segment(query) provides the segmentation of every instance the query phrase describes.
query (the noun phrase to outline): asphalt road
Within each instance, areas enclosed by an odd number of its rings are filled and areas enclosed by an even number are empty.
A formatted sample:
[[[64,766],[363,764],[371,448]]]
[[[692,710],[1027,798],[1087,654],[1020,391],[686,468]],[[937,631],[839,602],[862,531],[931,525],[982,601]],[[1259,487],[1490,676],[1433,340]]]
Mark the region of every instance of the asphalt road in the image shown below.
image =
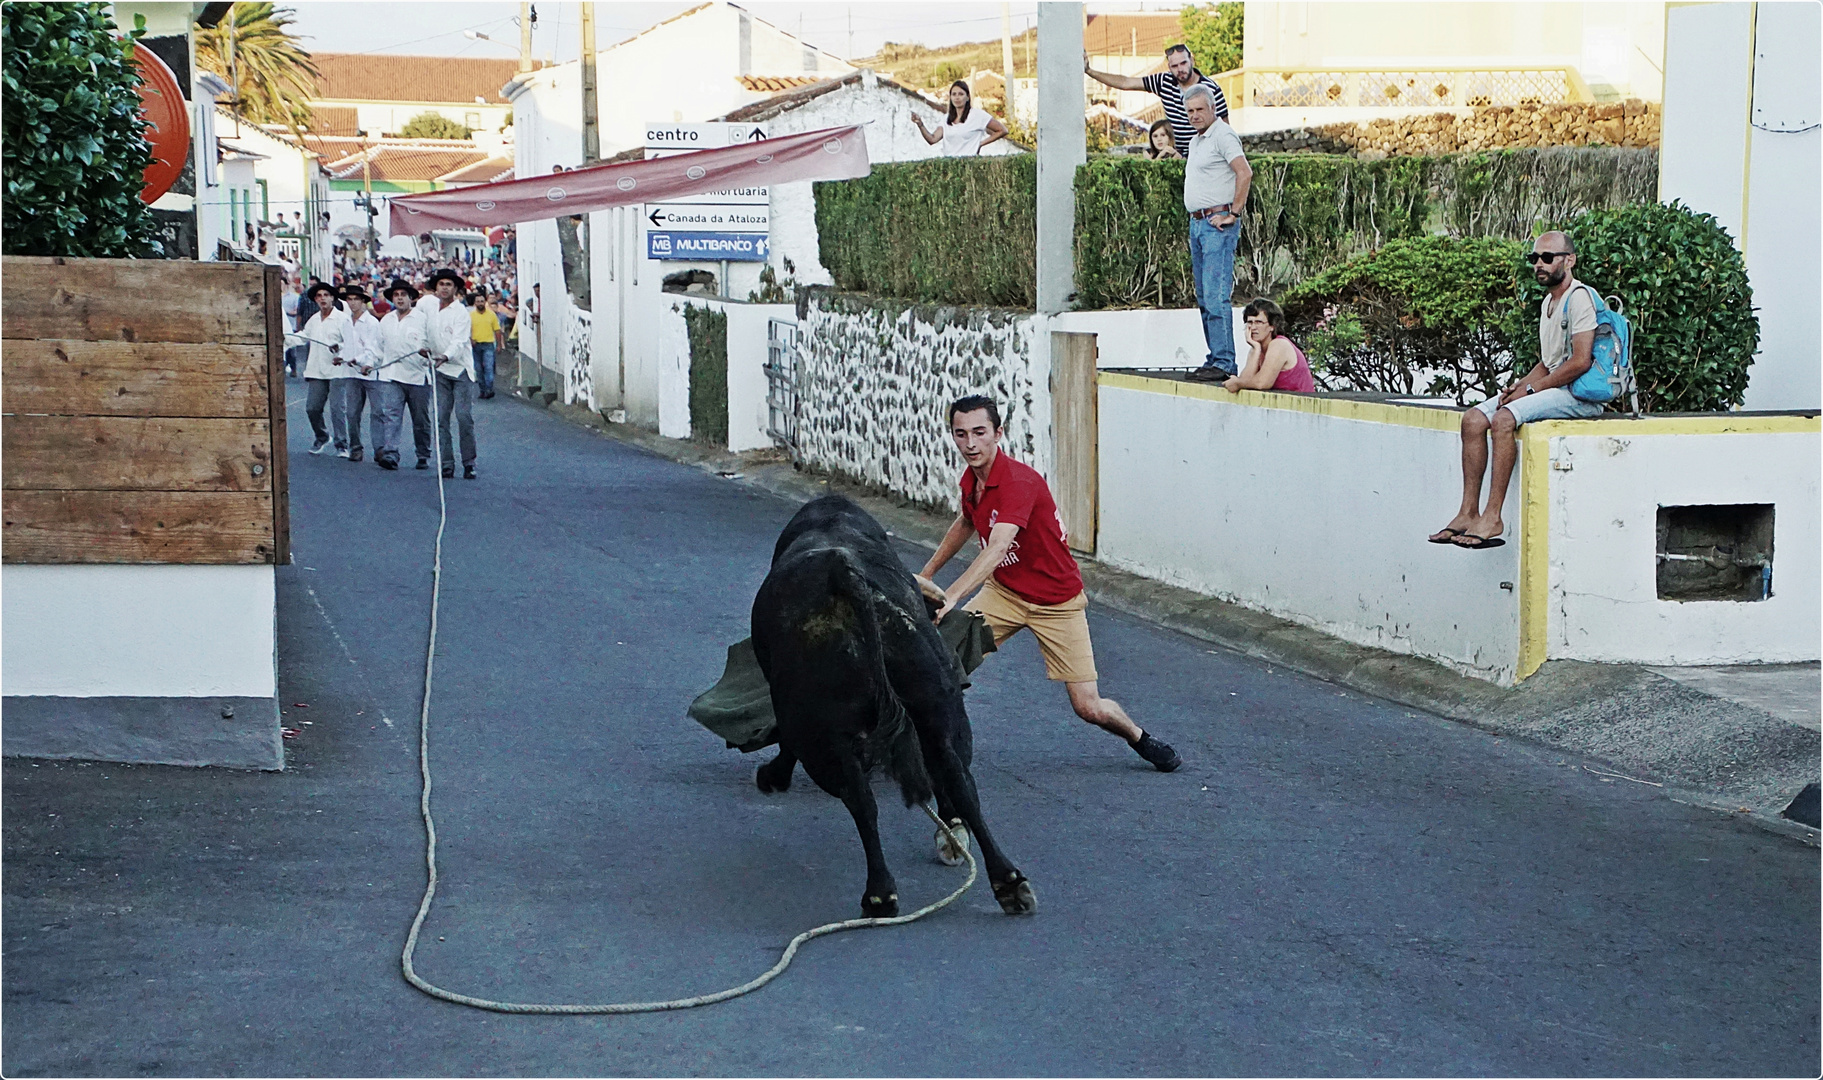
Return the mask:
[[[297,403],[292,407],[294,565],[279,570],[281,690],[295,738],[283,774],[7,760],[4,766],[4,1072],[8,1075],[900,1074],[905,1075],[1815,1075],[1819,1069],[1819,853],[1585,768],[1582,761],[1391,706],[1102,611],[1090,612],[1105,690],[1187,759],[1168,776],[1074,718],[1026,638],[988,660],[969,696],[984,807],[1005,848],[1039,890],[1036,917],[1002,916],[984,885],[921,924],[812,941],[783,978],[751,996],[701,1010],[636,1017],[515,1017],[474,1011],[421,996],[399,977],[399,952],[423,885],[415,732],[436,502],[433,476],[307,455]],[[792,506],[713,475],[658,459],[504,398],[479,404],[481,480],[453,481],[432,737],[444,885],[417,960],[439,985],[487,997],[539,1001],[634,1001],[710,992],[752,978],[798,930],[857,914],[865,867],[847,812],[801,777],[786,796],[762,797],[751,781],[755,765],[684,718],[688,699],[716,679]],[[951,890],[961,875],[931,858],[931,826],[882,786],[882,831],[907,909]]]

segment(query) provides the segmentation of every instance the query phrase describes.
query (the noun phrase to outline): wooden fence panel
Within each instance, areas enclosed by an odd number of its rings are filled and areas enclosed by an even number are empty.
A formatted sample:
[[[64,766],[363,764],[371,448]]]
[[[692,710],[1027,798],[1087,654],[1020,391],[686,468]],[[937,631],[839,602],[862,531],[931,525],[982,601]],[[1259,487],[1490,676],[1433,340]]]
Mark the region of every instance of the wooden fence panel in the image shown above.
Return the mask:
[[[1098,391],[1096,377],[1098,348],[1096,334],[1052,332],[1051,367],[1054,497],[1072,549],[1089,555],[1095,553],[1098,530]]]
[[[281,284],[279,268],[245,263],[9,257],[0,262],[6,283],[0,330],[4,337],[0,432],[4,445],[4,531],[0,556],[6,563],[285,563],[289,561]]]

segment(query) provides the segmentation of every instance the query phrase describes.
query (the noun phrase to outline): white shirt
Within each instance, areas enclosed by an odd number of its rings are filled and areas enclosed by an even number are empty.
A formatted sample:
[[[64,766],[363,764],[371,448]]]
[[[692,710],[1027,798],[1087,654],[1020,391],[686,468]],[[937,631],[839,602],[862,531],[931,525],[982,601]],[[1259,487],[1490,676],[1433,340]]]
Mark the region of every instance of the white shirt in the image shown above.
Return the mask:
[[[1237,175],[1229,162],[1245,155],[1239,137],[1227,123],[1217,119],[1209,128],[1191,138],[1185,168],[1184,205],[1189,212],[1232,203],[1236,191]]]
[[[985,109],[971,104],[967,117],[956,123],[945,123],[938,128],[942,133],[940,155],[950,157],[974,156],[978,154],[988,123],[993,117]]]
[[[426,299],[421,307],[415,307],[414,311],[422,310],[425,314],[426,345],[433,359],[440,356],[448,358],[436,367],[439,372],[455,379],[466,373],[473,380],[475,376],[472,342],[472,325],[469,315],[470,309],[458,298],[451,301],[447,307],[440,307],[440,300],[433,296]]]
[[[381,342],[381,363],[387,365],[379,370],[378,378],[407,385],[426,385],[429,380],[427,359],[418,355],[418,350],[426,348],[425,321],[422,307],[414,306],[408,315],[401,318],[396,308],[380,320]],[[404,355],[407,359],[391,362]]]
[[[326,317],[319,309],[306,320],[300,332],[309,342],[309,351],[304,372],[304,378],[327,379],[347,377],[351,372],[347,366],[339,363],[337,354],[330,346],[343,346],[352,326],[348,313],[341,309],[332,309]]]
[[[349,339],[342,351],[344,365],[350,369],[348,376],[373,381],[376,376],[373,370],[381,361],[381,346],[379,322],[368,309],[358,320],[351,320]]]

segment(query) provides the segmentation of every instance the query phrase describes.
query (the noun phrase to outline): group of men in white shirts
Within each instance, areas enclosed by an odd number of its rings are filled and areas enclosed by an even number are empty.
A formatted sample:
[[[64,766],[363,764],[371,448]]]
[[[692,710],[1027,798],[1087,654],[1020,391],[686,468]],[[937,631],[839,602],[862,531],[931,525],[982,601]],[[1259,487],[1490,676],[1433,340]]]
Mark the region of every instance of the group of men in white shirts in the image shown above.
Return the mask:
[[[442,476],[453,478],[455,463],[449,427],[453,414],[458,430],[464,478],[475,479],[476,450],[472,409],[477,390],[469,308],[463,298],[465,283],[455,271],[446,269],[433,273],[428,284],[433,292],[423,298],[411,284],[396,277],[384,290],[392,310],[377,320],[370,309],[371,299],[360,285],[335,286],[319,281],[306,290],[305,301],[317,309],[300,327],[298,335],[309,346],[303,374],[307,389],[306,412],[315,439],[310,453],[319,455],[333,446],[338,455],[356,463],[364,459],[361,425],[363,411],[369,413],[374,462],[382,469],[395,470],[400,466],[400,440],[405,412],[410,412],[417,469],[428,469],[432,455],[430,413],[434,397]]]

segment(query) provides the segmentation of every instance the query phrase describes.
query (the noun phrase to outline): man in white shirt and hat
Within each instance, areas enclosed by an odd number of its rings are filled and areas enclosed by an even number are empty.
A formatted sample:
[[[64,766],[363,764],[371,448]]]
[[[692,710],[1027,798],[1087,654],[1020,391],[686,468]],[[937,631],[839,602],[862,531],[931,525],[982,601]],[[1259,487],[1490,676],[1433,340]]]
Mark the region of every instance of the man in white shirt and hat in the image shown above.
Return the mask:
[[[383,293],[393,309],[380,320],[382,357],[378,371],[379,382],[375,460],[384,469],[393,470],[399,466],[399,443],[405,409],[410,408],[418,469],[427,469],[431,453],[429,412],[430,380],[424,313],[413,306],[420,293],[403,279],[394,278]]]
[[[335,371],[342,366],[339,355],[352,324],[346,312],[336,307],[336,291],[333,285],[319,281],[312,284],[306,294],[306,300],[318,309],[304,323],[299,332],[309,348],[303,372],[307,389],[306,412],[315,440],[310,452],[318,455],[331,444],[331,432],[324,420],[324,406],[332,400],[336,386]]]
[[[424,302],[427,347],[435,371],[439,446],[442,458],[442,474],[446,479],[454,476],[454,463],[449,426],[453,410],[458,427],[464,479],[475,479],[476,452],[472,408],[477,391],[469,309],[459,298],[466,284],[454,270],[441,269],[429,278],[436,295]]]
[[[348,427],[348,452],[344,456],[355,463],[363,460],[364,450],[361,433],[362,417],[370,402],[374,405],[371,422],[373,439],[377,446],[379,425],[376,369],[381,360],[381,339],[379,323],[368,308],[371,298],[359,284],[343,286],[341,297],[349,309],[350,327],[349,343],[343,349],[342,360],[351,373],[342,382],[345,415]]]

